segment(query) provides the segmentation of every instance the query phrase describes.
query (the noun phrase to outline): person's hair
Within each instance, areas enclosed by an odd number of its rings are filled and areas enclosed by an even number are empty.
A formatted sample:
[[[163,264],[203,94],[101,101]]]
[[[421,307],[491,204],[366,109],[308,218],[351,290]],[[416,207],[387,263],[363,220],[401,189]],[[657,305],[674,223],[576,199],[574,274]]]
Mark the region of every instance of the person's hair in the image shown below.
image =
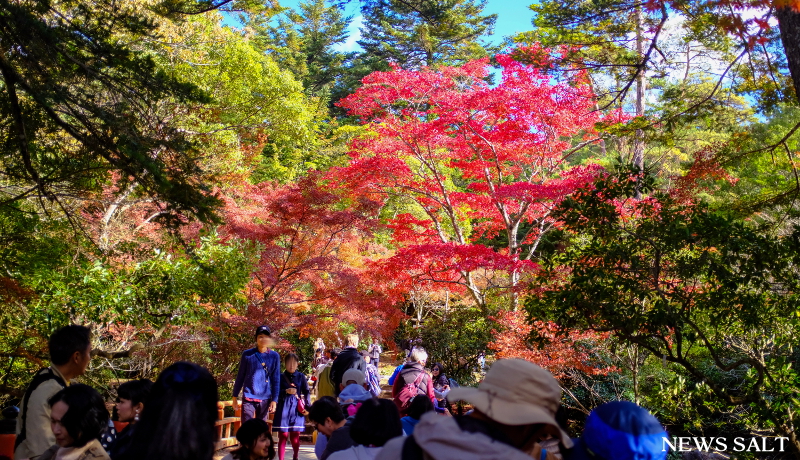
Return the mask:
[[[284,364],[291,360],[294,360],[299,364],[300,361],[298,355],[294,353],[288,353],[284,358]]]
[[[417,420],[419,420],[423,414],[435,410],[432,401],[425,395],[416,395],[412,400],[409,406],[408,413],[409,416]]]
[[[78,325],[69,325],[56,330],[51,336],[48,343],[50,358],[53,364],[58,366],[67,364],[75,352],[85,352],[90,345],[91,341],[91,331],[86,327]]]
[[[437,369],[438,368],[440,375],[444,375],[445,374],[443,365],[440,363],[435,363],[432,367],[432,371]]]
[[[214,453],[214,443],[217,436],[215,426],[218,396],[217,384],[209,371],[199,365],[187,362],[177,362],[163,371],[153,386],[133,435],[130,448],[123,457],[128,460],[211,460]]]
[[[357,334],[348,334],[346,337],[346,347],[348,347],[357,348],[359,344],[359,338]]]
[[[363,445],[382,446],[391,439],[402,435],[403,431],[398,409],[391,400],[372,398],[362,402],[350,427],[350,436],[357,445]]]
[[[252,418],[243,423],[236,433],[236,438],[240,445],[240,447],[232,452],[234,458],[241,460],[251,460],[251,452],[254,444],[262,434],[267,434],[270,441],[268,451],[267,459],[271,460],[275,458],[276,454],[274,439],[270,433],[269,426],[264,420],[257,418]]]
[[[59,391],[48,400],[50,407],[59,402],[66,404],[68,409],[62,418],[61,423],[73,440],[72,447],[82,447],[94,439],[98,439],[106,428],[108,424],[109,414],[103,399],[97,391],[88,385],[80,384],[73,384]]]
[[[134,380],[126,382],[120,385],[117,391],[117,403],[121,399],[130,400],[132,405],[136,405],[144,402],[147,398],[153,386],[153,382],[148,379],[142,379],[140,380]]]
[[[341,353],[341,349],[337,347],[331,350],[330,351],[331,358],[334,359]]]
[[[325,396],[315,401],[310,407],[308,416],[311,421],[321,424],[324,424],[326,419],[330,418],[334,423],[338,423],[345,419],[345,417],[341,407],[336,399],[330,396]]]
[[[420,363],[428,360],[428,355],[424,348],[418,347],[414,347],[411,351],[409,358],[410,361]]]

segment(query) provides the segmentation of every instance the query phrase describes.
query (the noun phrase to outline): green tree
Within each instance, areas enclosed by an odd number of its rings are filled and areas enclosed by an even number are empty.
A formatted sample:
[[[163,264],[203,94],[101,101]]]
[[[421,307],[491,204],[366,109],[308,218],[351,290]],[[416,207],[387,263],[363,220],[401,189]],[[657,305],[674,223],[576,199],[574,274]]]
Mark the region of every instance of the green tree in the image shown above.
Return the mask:
[[[480,353],[487,353],[489,343],[492,339],[492,329],[497,326],[494,321],[484,316],[479,309],[461,306],[452,309],[450,313],[442,316],[429,318],[420,330],[420,344],[429,354],[428,365],[438,362],[444,364],[446,376],[454,379],[461,385],[473,385],[477,383],[476,372],[480,367],[478,361]]]
[[[484,40],[492,33],[497,16],[482,14],[487,1],[465,0],[368,0],[362,7],[363,22],[362,39],[358,42],[364,50],[364,55],[383,62],[394,62],[406,69],[418,69],[424,66],[449,65],[458,65],[493,54],[497,49]],[[372,70],[385,70],[380,67]]]
[[[273,57],[280,67],[290,71],[302,82],[305,89],[311,94],[325,96],[347,70],[348,62],[355,53],[346,53],[336,50],[336,47],[346,42],[349,36],[347,29],[352,20],[352,16],[344,16],[341,7],[335,4],[326,5],[326,0],[313,0],[299,4],[297,10],[289,9],[282,15],[278,17],[275,24],[263,16],[247,22],[246,26],[254,31],[250,40]]]
[[[740,417],[750,429],[768,429],[778,436],[789,437],[793,450],[800,452],[796,428],[800,420],[795,409],[800,380],[797,368],[796,338],[800,332],[800,312],[797,307],[800,288],[797,266],[800,243],[800,227],[793,227],[783,236],[775,236],[772,229],[713,210],[702,204],[684,204],[675,196],[658,193],[642,200],[631,200],[637,187],[626,170],[597,181],[594,188],[580,192],[563,202],[553,213],[564,225],[559,244],[540,275],[551,283],[541,296],[529,298],[527,305],[532,318],[549,318],[561,326],[611,332],[624,343],[638,346],[689,377],[689,391],[701,394],[714,415],[736,408],[748,408]]]
[[[636,116],[625,128],[607,132],[599,154],[621,158],[642,170],[646,163],[663,165],[665,177],[677,170],[692,157],[697,145],[687,140],[689,132],[707,130],[720,146],[747,128],[753,108],[767,115],[778,103],[794,98],[788,70],[787,57],[778,29],[768,26],[774,10],[752,10],[753,17],[747,20],[741,11],[732,11],[724,3],[655,1],[644,4],[627,0],[569,1],[546,1],[532,5],[534,30],[517,35],[514,41],[533,46],[538,43],[557,50],[551,54],[551,71],[562,72],[588,71],[597,96],[597,108],[620,106]],[[719,106],[729,104],[729,116],[719,117]],[[717,115],[705,118],[699,130],[696,123],[704,112]]]
[[[53,211],[58,209],[69,212],[69,198],[80,198],[87,190],[96,190],[107,171],[118,171],[125,180],[139,182],[144,194],[161,200],[174,210],[205,220],[212,220],[217,200],[197,177],[199,169],[197,151],[183,132],[156,115],[155,106],[171,100],[193,103],[207,102],[210,98],[193,84],[179,80],[158,66],[151,56],[133,49],[129,40],[121,40],[119,36],[141,37],[155,33],[153,22],[131,5],[123,7],[106,1],[72,0],[55,3],[2,1],[0,5],[0,48],[7,50],[0,58],[0,138],[0,172],[4,177],[0,195],[0,207],[21,199],[36,198]]]

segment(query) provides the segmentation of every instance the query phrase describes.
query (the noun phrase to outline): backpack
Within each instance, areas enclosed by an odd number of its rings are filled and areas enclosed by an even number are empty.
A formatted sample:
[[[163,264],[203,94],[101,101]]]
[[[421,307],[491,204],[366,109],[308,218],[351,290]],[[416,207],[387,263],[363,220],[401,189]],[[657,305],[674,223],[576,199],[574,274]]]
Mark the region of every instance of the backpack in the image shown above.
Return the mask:
[[[26,391],[24,395],[21,411],[22,418],[21,425],[21,433],[16,437],[14,445],[15,451],[27,437],[27,426],[28,404],[30,397],[35,390],[43,383],[50,380],[55,380],[62,388],[66,387],[66,384],[62,378],[54,373],[50,368],[45,368],[38,371]]]
[[[419,394],[419,386],[425,374],[423,370],[420,371],[413,383],[406,383],[395,398],[400,403],[398,407],[402,410],[407,410],[410,406],[412,399]]]

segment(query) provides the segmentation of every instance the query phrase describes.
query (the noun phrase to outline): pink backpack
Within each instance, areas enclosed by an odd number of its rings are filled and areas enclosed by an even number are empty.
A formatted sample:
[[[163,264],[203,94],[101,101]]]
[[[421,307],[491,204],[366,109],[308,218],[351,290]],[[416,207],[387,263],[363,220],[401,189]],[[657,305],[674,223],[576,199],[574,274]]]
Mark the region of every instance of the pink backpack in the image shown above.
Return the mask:
[[[398,406],[401,411],[408,409],[413,398],[419,394],[419,386],[425,374],[424,371],[420,371],[413,383],[406,383],[395,398],[399,402]]]

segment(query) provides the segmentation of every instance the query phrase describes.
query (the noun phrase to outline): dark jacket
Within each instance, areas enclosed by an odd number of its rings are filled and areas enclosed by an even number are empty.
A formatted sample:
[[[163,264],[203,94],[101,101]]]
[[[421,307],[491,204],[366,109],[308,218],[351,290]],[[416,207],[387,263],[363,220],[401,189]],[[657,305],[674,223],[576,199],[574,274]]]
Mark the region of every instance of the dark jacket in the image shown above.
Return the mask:
[[[340,353],[334,361],[330,371],[330,379],[333,384],[335,393],[338,396],[343,375],[348,369],[354,368],[366,373],[366,363],[360,353],[354,348],[346,348]]]
[[[233,396],[238,397],[241,390],[243,390],[243,396],[250,399],[261,400],[277,401],[279,394],[280,385],[279,380],[281,360],[277,352],[270,350],[262,355],[255,347],[242,353],[238,372],[233,389]],[[266,373],[262,363],[266,366]]]
[[[435,396],[432,379],[424,370],[422,364],[418,363],[410,363],[405,365],[398,374],[393,384],[392,391],[392,397],[396,398],[403,388],[408,383],[413,383],[421,372],[424,374],[418,386],[418,395],[426,395],[435,404]],[[397,404],[402,416],[408,415],[407,410],[403,410],[399,405],[399,399],[394,399]]]
[[[448,379],[444,373],[440,373],[438,377],[434,379],[434,389],[440,391],[446,386],[450,385],[450,383]]]
[[[320,456],[320,460],[325,460],[332,454],[336,452],[345,450],[355,445],[355,444],[350,435],[350,424],[348,423],[332,433],[324,451]]]
[[[106,450],[112,460],[122,458],[129,448],[135,425],[129,424],[118,433],[115,441]]]

